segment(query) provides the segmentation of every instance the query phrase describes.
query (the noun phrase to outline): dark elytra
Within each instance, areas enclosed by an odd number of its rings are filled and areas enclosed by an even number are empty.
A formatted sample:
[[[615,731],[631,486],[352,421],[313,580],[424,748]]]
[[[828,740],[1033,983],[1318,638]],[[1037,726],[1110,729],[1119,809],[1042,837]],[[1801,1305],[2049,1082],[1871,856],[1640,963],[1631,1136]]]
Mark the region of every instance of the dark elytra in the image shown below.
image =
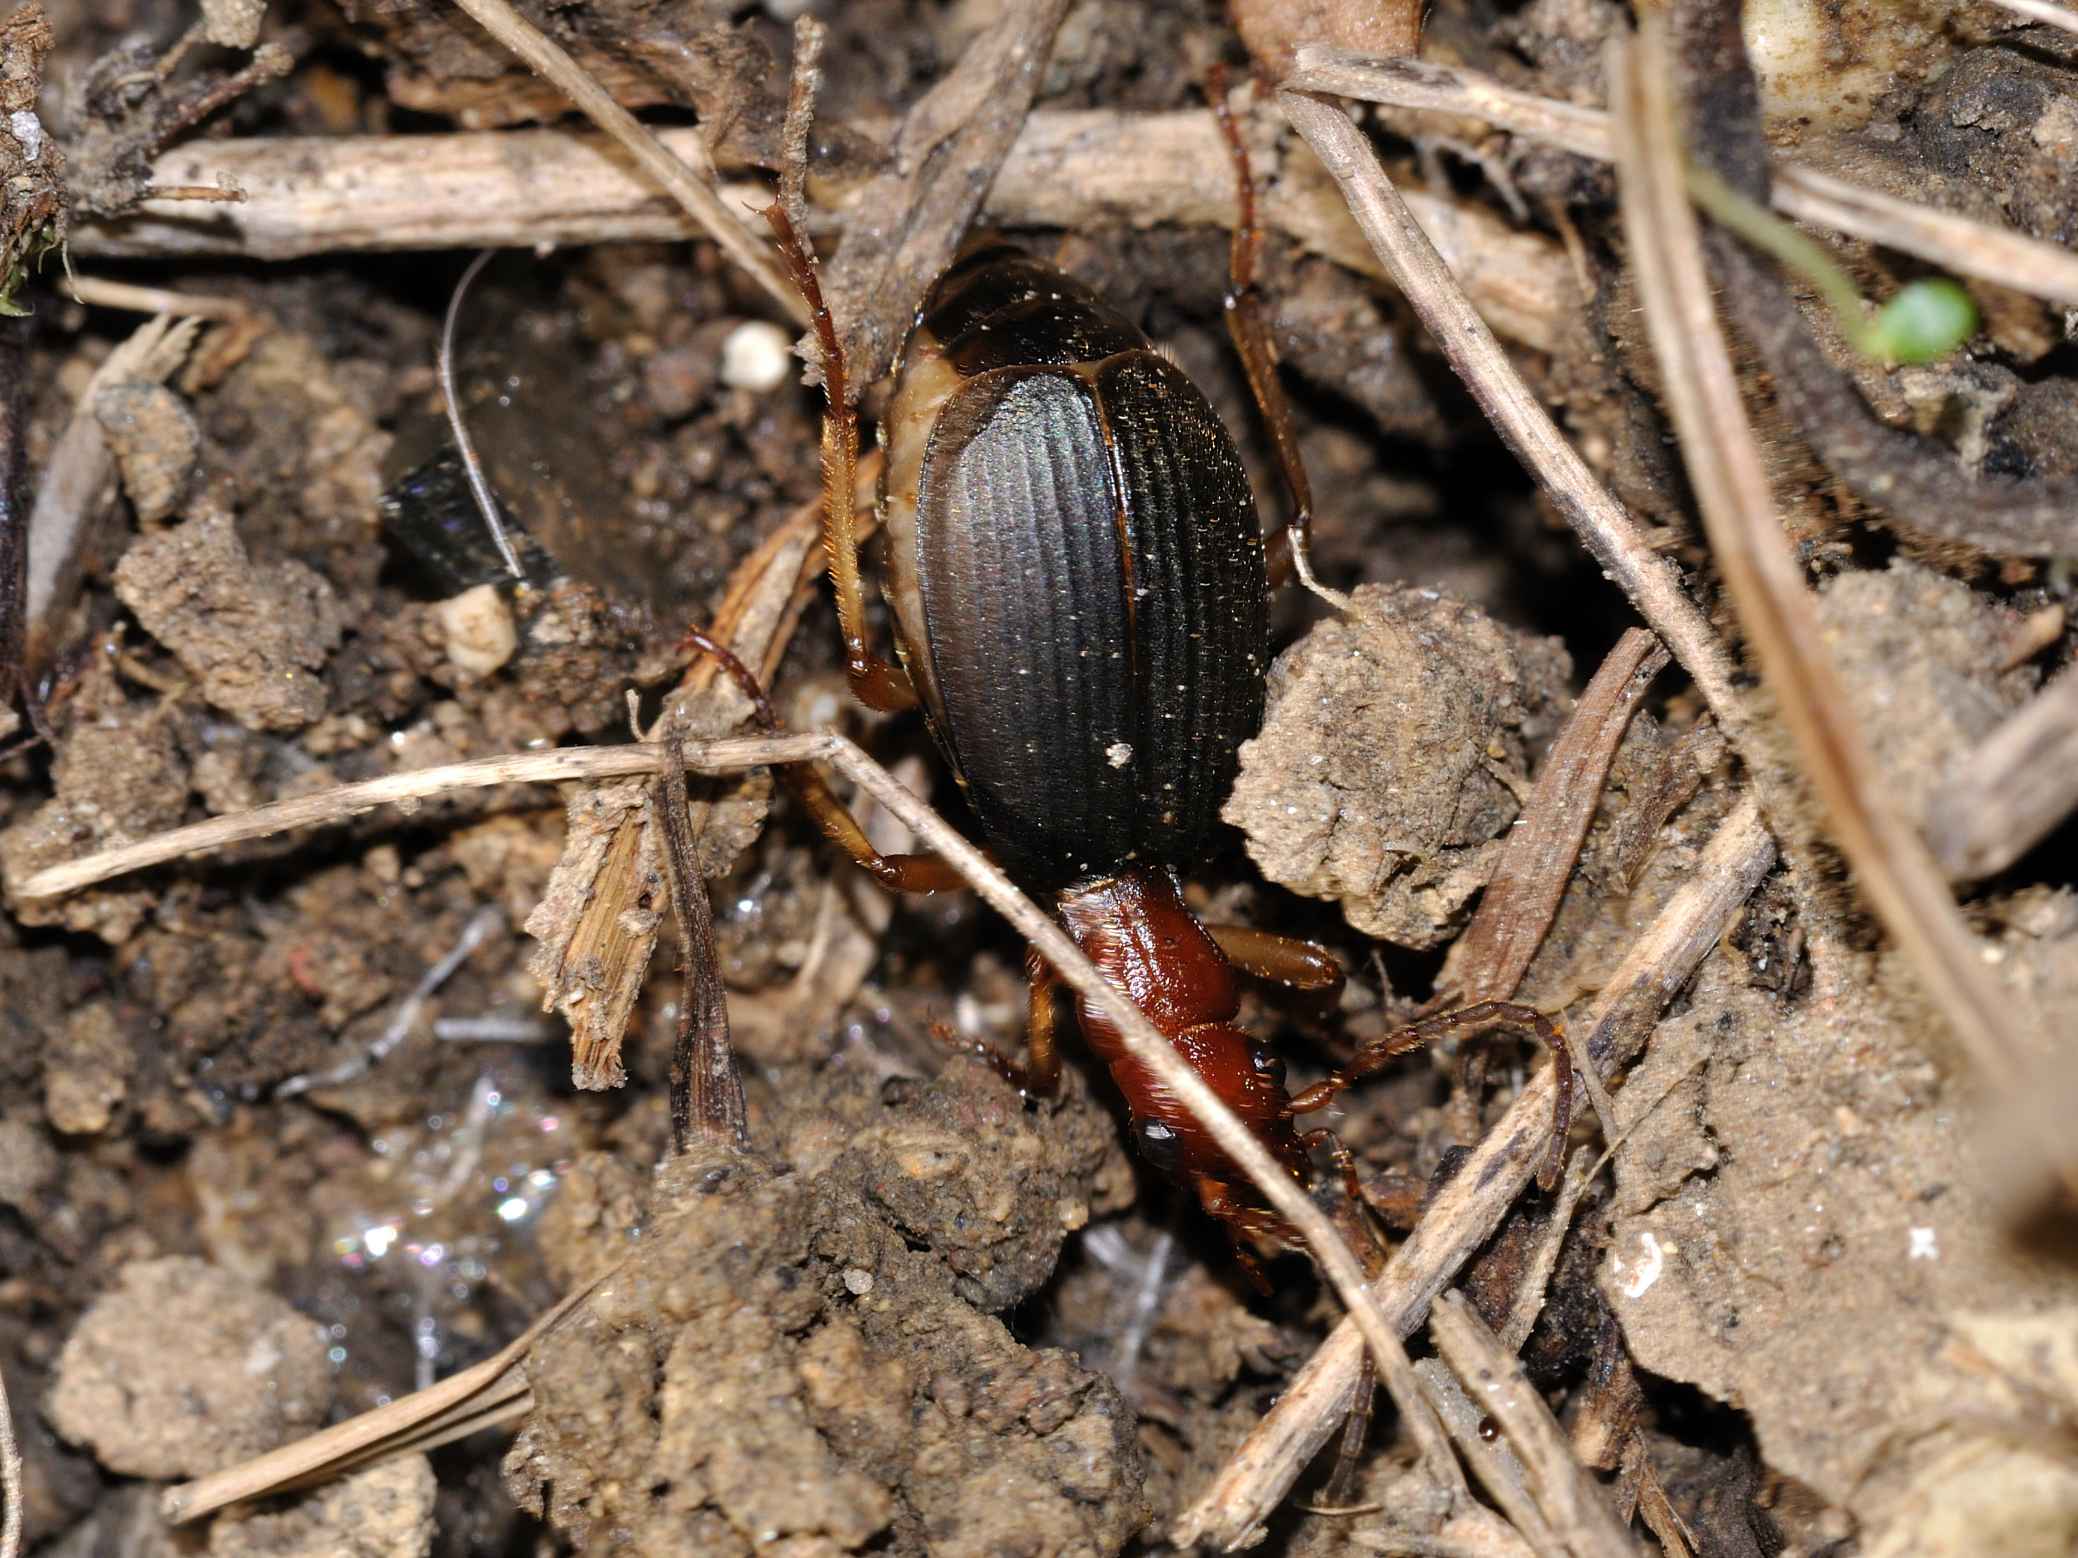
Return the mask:
[[[893,422],[888,438],[925,437],[915,508],[915,569],[923,632],[902,635],[932,729],[965,789],[989,845],[1013,876],[1041,891],[1131,863],[1182,863],[1199,854],[1234,777],[1237,747],[1260,728],[1267,627],[1264,550],[1252,491],[1231,439],[1203,394],[1136,329],[1068,275],[997,244],[970,252],[933,287],[897,371],[898,388],[919,370],[955,382],[925,427]]]

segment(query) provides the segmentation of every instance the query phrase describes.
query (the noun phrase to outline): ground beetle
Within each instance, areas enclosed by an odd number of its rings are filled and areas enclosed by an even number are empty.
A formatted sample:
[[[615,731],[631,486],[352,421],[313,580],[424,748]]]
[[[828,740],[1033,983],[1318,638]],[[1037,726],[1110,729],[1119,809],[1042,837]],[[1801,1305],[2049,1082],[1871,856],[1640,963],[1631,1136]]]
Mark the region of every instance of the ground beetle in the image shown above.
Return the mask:
[[[853,693],[876,710],[920,707],[996,858],[1024,888],[1051,902],[1069,933],[1303,1185],[1313,1183],[1309,1148],[1330,1142],[1354,1191],[1351,1161],[1326,1131],[1301,1135],[1292,1123],[1389,1059],[1452,1032],[1511,1027],[1550,1043],[1561,1067],[1556,1131],[1543,1179],[1552,1182],[1569,1119],[1571,1070],[1557,1027],[1533,1008],[1491,1001],[1426,1018],[1365,1046],[1349,1065],[1293,1097],[1281,1061],[1236,1026],[1239,971],[1302,989],[1333,988],[1343,976],[1320,946],[1246,928],[1202,926],[1183,901],[1177,867],[1200,856],[1234,776],[1239,744],[1257,731],[1264,703],[1267,588],[1289,566],[1304,572],[1308,493],[1251,286],[1256,235],[1247,165],[1222,106],[1244,193],[1232,249],[1228,320],[1293,496],[1293,518],[1266,546],[1241,458],[1216,413],[1189,378],[1079,281],[1019,250],[988,242],[968,249],[930,290],[897,365],[893,400],[884,421],[880,511],[900,666],[879,659],[867,644],[853,497],[858,441],[837,340],[808,250],[777,206],[767,214],[815,319],[828,402],[822,442],[826,543]],[[1137,1148],[1227,1226],[1242,1265],[1260,1282],[1257,1255],[1299,1243],[1210,1136],[1130,1054],[1107,1017],[1078,1002],[1081,1029],[1130,1104]],[[960,885],[934,856],[881,856],[820,778],[798,770],[788,776],[825,832],[890,888],[922,891]],[[1035,1092],[1054,1085],[1057,975],[1032,957],[1028,1060],[1012,1074]]]

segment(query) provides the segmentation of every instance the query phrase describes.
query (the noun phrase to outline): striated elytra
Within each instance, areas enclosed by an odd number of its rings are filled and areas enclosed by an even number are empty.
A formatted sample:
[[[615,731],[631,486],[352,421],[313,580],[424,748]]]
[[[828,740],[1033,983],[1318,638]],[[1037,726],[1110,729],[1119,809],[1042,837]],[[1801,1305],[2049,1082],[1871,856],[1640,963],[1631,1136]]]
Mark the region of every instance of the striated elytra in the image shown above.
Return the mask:
[[[888,591],[905,668],[994,854],[1027,886],[1045,892],[1130,863],[1177,864],[1198,855],[1234,776],[1237,746],[1260,727],[1267,627],[1264,548],[1252,492],[1233,442],[1203,394],[1136,329],[1074,279],[1016,250],[994,244],[968,253],[930,292],[898,367],[894,400],[884,424],[883,521],[889,536]]]

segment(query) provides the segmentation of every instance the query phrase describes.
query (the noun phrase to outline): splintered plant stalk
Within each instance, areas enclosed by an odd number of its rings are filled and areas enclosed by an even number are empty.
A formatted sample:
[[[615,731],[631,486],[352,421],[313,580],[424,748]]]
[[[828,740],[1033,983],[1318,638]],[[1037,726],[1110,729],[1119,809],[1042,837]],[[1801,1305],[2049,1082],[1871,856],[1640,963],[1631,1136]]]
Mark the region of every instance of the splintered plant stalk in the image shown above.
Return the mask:
[[[697,864],[691,827],[686,765],[682,743],[668,735],[653,811],[661,826],[666,880],[681,939],[682,987],[671,1071],[670,1106],[674,1151],[686,1153],[696,1135],[704,1143],[742,1148],[749,1145],[746,1105],[732,1047],[710,901]]]

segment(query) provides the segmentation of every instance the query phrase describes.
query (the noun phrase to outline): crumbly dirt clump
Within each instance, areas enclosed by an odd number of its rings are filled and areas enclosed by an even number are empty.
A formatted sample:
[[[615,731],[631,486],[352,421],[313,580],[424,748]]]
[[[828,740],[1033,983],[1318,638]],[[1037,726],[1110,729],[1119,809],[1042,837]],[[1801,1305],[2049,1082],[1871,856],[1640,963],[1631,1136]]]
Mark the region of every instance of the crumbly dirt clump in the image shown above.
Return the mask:
[[[1461,925],[1470,900],[1484,884],[1527,787],[1528,757],[1563,709],[1571,662],[1557,643],[1509,630],[1475,607],[1424,589],[1363,587],[1348,616],[1323,623],[1272,665],[1264,732],[1241,748],[1242,772],[1223,816],[1248,834],[1250,854],[1268,878],[1303,894],[1340,901],[1351,926],[1409,947],[1434,947]]]
[[[342,628],[334,590],[321,575],[294,559],[263,568],[249,560],[228,510],[207,504],[181,527],[137,540],[115,570],[117,596],[199,682],[205,699],[253,730],[297,730],[324,714],[327,694],[316,672],[339,641]]]
[[[64,1437],[89,1448],[102,1465],[123,1475],[159,1478],[197,1475],[227,1466],[313,1429],[323,1420],[333,1389],[320,1329],[283,1300],[199,1259],[174,1257],[133,1263],[121,1270],[119,1287],[96,1300],[66,1343],[46,1412]]]
[[[1686,1011],[1664,1024],[1625,1094],[1661,1098],[1616,1156],[1618,1191],[1602,1285],[1637,1362],[1750,1413],[1766,1463],[1856,1514],[1872,1553],[2067,1554],[2078,1515],[2078,1477],[2038,1456],[2015,1431],[2053,1397],[2072,1400],[2072,1376],[2027,1362],[2032,1338],[2069,1335],[2075,1317],[2067,1266],[2016,1238],[2004,1206],[2007,1164],[1978,1107],[1954,1107],[1964,1083],[1944,1075],[1942,1046],[1916,1047],[1914,1014],[1873,1008],[1880,997],[1860,993],[1827,1001],[1791,999],[1752,982],[1736,956],[1705,963]],[[2060,893],[2041,922],[1993,944],[2016,1000],[2061,1010],[2078,984],[2078,914]],[[1954,1524],[1937,1544],[1925,1523],[1936,1504],[1986,1520],[2009,1495],[1990,1525]],[[1979,1475],[2004,1492],[1953,1501]],[[1976,1337],[2005,1338],[2003,1361]],[[2050,1395],[2022,1403],[2037,1384]]]
[[[436,1480],[431,1464],[424,1455],[411,1455],[377,1464],[310,1492],[283,1510],[246,1508],[227,1513],[210,1526],[208,1552],[211,1558],[422,1558],[433,1546]]]
[[[1026,1349],[992,1313],[1027,1295],[1050,1271],[1066,1233],[1127,1183],[1115,1139],[1104,1117],[1077,1103],[1027,1113],[1015,1093],[980,1064],[961,1061],[928,1086],[895,1080],[880,1089],[837,1072],[781,1123],[791,1171],[735,1154],[690,1158],[665,1171],[637,1252],[601,1284],[582,1317],[536,1345],[528,1369],[536,1407],[505,1465],[514,1496],[590,1550],[729,1555],[771,1550],[957,1555],[1115,1553],[1150,1516],[1134,1417],[1111,1382],[1055,1348]]]

